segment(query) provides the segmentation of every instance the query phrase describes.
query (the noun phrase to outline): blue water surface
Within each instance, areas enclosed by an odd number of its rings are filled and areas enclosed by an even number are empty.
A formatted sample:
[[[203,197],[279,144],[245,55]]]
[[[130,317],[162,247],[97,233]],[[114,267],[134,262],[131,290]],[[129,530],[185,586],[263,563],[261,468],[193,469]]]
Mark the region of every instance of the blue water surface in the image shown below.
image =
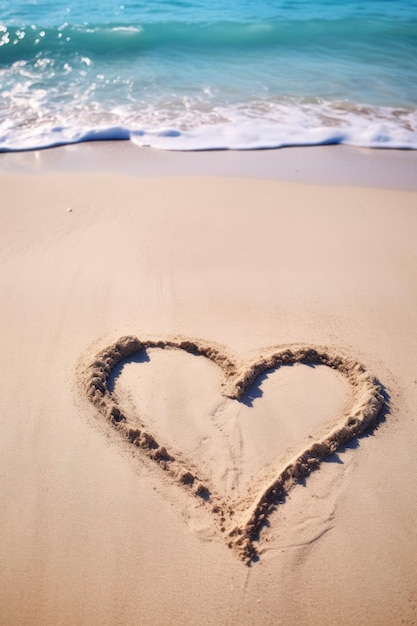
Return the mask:
[[[167,149],[253,148],[325,143],[345,143],[373,147],[417,147],[417,0],[310,1],[268,0],[240,0],[204,2],[200,0],[139,2],[76,0],[69,4],[62,0],[20,0],[12,2],[0,1],[0,150],[28,149],[91,139],[119,138]]]

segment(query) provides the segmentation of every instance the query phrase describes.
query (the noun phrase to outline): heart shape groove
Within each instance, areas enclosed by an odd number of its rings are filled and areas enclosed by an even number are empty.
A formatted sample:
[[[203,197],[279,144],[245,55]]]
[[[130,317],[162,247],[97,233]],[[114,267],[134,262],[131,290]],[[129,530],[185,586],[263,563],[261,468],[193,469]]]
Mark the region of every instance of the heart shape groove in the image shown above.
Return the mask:
[[[259,538],[259,534],[269,515],[297,482],[319,467],[322,460],[369,428],[375,425],[384,404],[382,385],[358,362],[324,347],[315,347],[303,344],[267,349],[251,361],[240,363],[221,346],[199,340],[178,338],[162,340],[141,339],[126,335],[99,352],[94,359],[82,372],[82,383],[89,399],[98,410],[130,444],[141,449],[143,453],[191,494],[199,498],[213,514],[220,532],[229,546],[244,563],[249,564],[258,556],[253,542]],[[324,437],[316,441],[312,440],[308,447],[287,463],[262,489],[249,509],[240,511],[243,520],[236,522],[236,506],[227,502],[200,478],[198,470],[187,466],[183,460],[172,455],[165,446],[159,444],[137,415],[134,421],[126,415],[110,392],[108,384],[110,374],[119,363],[140,351],[149,348],[176,349],[208,358],[223,371],[222,393],[225,397],[239,401],[252,383],[266,371],[293,364],[325,365],[342,374],[351,386],[353,396],[351,408],[343,417],[343,421]]]

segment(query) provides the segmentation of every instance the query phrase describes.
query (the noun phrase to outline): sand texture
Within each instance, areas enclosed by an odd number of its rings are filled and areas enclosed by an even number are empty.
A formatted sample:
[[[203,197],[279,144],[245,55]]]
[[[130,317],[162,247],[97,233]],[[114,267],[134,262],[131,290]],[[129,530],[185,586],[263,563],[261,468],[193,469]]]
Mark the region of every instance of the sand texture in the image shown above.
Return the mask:
[[[417,192],[349,186],[327,186],[252,179],[201,176],[147,177],[105,173],[50,172],[41,167],[37,174],[1,173],[1,392],[0,517],[1,529],[0,623],[8,624],[77,625],[149,624],[416,625],[417,621],[417,474],[416,470],[417,342]]]
[[[365,373],[364,367],[337,354],[333,355],[326,349],[316,349],[308,346],[290,347],[266,351],[251,363],[238,366],[224,349],[200,341],[183,339],[169,340],[141,340],[132,336],[122,338],[97,354],[91,365],[79,374],[92,403],[130,443],[144,450],[147,455],[180,484],[192,488],[192,493],[208,503],[211,510],[219,520],[220,530],[226,534],[228,546],[234,549],[240,559],[249,564],[258,556],[252,542],[258,539],[260,529],[266,523],[269,514],[295,484],[319,467],[322,460],[363,432],[375,425],[384,403],[383,390],[379,382]],[[108,381],[115,367],[123,361],[147,348],[177,349],[208,358],[218,365],[224,372],[223,393],[228,398],[240,400],[254,381],[267,371],[299,363],[313,365],[324,365],[337,371],[345,376],[354,390],[351,408],[337,427],[331,429],[325,438],[310,441],[297,457],[267,480],[243,522],[236,522],[236,504],[228,505],[207,480],[203,482],[190,468],[170,453],[164,445],[160,445],[142,420],[129,418],[109,390]]]

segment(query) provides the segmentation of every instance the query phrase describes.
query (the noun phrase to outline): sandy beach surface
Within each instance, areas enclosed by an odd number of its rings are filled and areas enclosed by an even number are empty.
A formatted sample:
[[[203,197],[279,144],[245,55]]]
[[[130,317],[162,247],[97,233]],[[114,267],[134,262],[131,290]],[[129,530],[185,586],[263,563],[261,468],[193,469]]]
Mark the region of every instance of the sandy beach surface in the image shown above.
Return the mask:
[[[417,210],[416,153],[322,148],[243,153],[167,154],[112,144],[60,148],[43,152],[0,155],[1,366],[0,511],[0,620],[1,624],[72,625],[358,625],[417,625],[417,370]]]

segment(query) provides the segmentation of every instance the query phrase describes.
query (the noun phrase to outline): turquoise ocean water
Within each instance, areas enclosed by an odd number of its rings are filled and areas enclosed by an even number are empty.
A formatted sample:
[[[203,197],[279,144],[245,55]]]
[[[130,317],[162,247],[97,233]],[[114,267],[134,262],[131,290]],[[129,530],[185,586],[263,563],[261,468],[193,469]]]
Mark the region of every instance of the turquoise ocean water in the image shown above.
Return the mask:
[[[29,149],[88,140],[129,139],[137,144],[175,150],[230,148],[237,149],[339,143],[370,147],[417,148],[417,0],[205,0],[72,0],[0,0],[0,151]]]

